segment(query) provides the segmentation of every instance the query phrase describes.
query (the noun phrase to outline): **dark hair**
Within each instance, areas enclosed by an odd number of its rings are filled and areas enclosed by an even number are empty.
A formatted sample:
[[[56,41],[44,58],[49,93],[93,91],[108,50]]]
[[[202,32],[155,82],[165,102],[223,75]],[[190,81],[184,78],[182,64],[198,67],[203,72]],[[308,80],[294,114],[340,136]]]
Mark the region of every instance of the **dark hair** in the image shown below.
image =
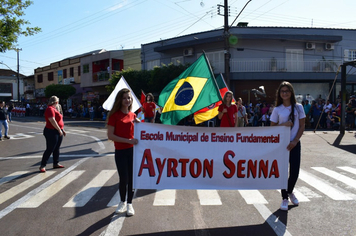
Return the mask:
[[[122,108],[122,103],[124,94],[129,93],[131,93],[130,89],[124,88],[120,90],[116,96],[115,101],[112,108],[108,114],[107,119],[108,122],[109,117],[116,112]],[[132,97],[131,99],[131,103],[128,108],[129,111],[131,111],[132,107]]]
[[[283,100],[280,95],[280,91],[282,87],[287,87],[291,93],[290,101],[291,105],[291,112],[289,116],[289,118],[292,122],[294,125],[294,109],[297,102],[296,101],[294,89],[291,83],[287,82],[288,81],[283,81],[279,86],[276,92],[276,107],[282,104],[283,104]]]
[[[231,105],[233,98],[233,92],[231,91],[227,91],[224,95],[223,100],[223,104],[226,105]],[[226,98],[228,94],[231,94],[232,100],[231,98],[230,104],[227,104]]]
[[[145,101],[147,102],[148,97],[150,96],[151,98],[151,102],[154,102],[154,97],[152,93],[148,93],[146,96]]]

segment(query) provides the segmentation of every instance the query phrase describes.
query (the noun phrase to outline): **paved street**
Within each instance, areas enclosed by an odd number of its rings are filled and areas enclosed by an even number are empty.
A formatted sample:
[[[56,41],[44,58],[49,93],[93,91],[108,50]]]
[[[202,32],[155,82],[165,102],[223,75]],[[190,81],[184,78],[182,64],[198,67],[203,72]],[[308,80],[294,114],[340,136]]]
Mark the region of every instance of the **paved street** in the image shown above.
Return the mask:
[[[295,191],[301,205],[295,207],[290,203],[289,212],[283,212],[279,210],[281,200],[279,190],[165,190],[161,191],[149,190],[136,190],[133,203],[136,212],[136,216],[115,215],[114,211],[119,199],[117,191],[119,180],[114,160],[114,150],[113,143],[107,140],[104,121],[93,121],[68,119],[64,121],[67,134],[62,144],[60,162],[67,168],[61,169],[51,169],[51,159],[45,175],[38,172],[39,163],[45,147],[45,140],[42,134],[45,118],[32,117],[28,118],[16,118],[10,125],[10,140],[0,142],[0,235],[153,235],[157,236],[170,235],[279,235],[356,235],[356,221],[355,217],[356,203],[356,140],[354,132],[348,132],[341,138],[338,132],[332,131],[306,131],[302,138],[302,167]]]

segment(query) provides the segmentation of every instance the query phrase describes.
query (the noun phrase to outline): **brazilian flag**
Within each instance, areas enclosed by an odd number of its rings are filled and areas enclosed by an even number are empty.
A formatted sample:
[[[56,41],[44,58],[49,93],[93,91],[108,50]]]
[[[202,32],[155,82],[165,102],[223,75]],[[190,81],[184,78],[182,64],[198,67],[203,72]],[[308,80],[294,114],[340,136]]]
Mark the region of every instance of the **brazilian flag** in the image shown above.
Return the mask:
[[[176,125],[179,121],[201,109],[221,100],[221,96],[209,63],[204,53],[177,78],[171,81],[162,91],[159,97],[158,104],[159,106],[163,107],[162,113],[160,118],[163,124]]]

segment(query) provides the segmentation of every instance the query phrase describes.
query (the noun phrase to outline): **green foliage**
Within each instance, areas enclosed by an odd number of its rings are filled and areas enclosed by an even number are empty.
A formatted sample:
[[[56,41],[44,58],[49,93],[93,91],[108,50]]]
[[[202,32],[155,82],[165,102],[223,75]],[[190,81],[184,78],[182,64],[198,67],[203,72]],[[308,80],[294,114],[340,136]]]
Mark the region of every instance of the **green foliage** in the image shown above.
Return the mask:
[[[168,66],[164,65],[160,67],[156,67],[152,70],[148,71],[144,70],[138,71],[132,69],[124,70],[113,75],[109,85],[106,87],[109,93],[111,93],[122,76],[123,76],[135,94],[137,98],[140,98],[142,89],[146,93],[151,93],[155,95],[158,101],[158,96],[165,86],[171,81],[180,75],[183,71],[189,67],[189,65],[177,65],[169,64]]]
[[[6,51],[14,48],[19,36],[26,36],[33,35],[41,31],[41,29],[37,27],[27,27],[23,29],[24,26],[31,23],[21,18],[24,14],[24,10],[34,2],[28,0],[22,1],[24,0],[0,0],[0,52],[6,52]]]
[[[61,100],[65,100],[76,93],[76,89],[73,86],[69,85],[55,84],[51,84],[45,88],[45,96],[48,98],[52,96],[56,96]]]

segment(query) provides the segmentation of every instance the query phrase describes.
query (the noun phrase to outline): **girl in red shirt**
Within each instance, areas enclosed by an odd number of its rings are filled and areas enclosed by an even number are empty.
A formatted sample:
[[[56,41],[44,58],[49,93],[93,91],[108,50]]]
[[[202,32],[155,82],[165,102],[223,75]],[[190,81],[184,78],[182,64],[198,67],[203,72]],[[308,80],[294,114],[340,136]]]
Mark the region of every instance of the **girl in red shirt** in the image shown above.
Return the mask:
[[[132,205],[133,191],[133,145],[137,144],[138,140],[134,138],[134,122],[140,122],[135,113],[131,112],[132,104],[133,99],[130,90],[125,88],[118,92],[112,110],[109,112],[107,120],[107,133],[108,139],[114,141],[115,149],[115,162],[117,167],[120,180],[119,185],[119,189],[121,201],[116,209],[115,213],[122,213],[126,211],[126,216],[133,216],[135,212]],[[127,194],[127,204],[126,201],[126,192]]]
[[[156,106],[154,102],[154,98],[152,94],[150,93],[149,92],[146,96],[146,101],[143,103],[142,108],[141,108],[144,114],[145,118],[145,122],[149,122],[153,123],[155,122],[156,110]]]
[[[228,91],[224,94],[223,103],[219,105],[218,112],[219,110],[218,117],[221,120],[220,127],[237,127],[237,118],[238,118],[237,114],[238,110],[236,104],[232,104],[233,94],[233,92],[232,91]]]

